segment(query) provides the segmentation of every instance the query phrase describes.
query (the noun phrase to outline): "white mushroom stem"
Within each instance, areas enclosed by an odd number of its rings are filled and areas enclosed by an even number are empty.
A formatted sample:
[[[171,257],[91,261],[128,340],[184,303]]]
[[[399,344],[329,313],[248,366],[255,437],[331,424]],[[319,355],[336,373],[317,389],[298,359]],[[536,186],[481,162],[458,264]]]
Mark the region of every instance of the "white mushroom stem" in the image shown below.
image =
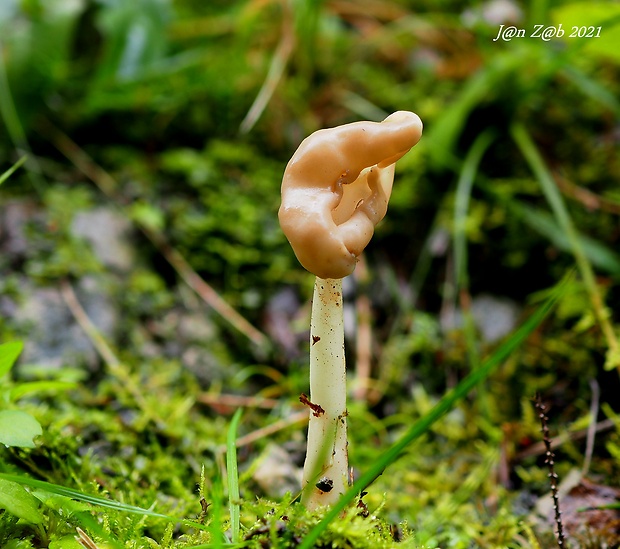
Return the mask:
[[[348,462],[346,416],[346,373],[344,345],[342,279],[322,279],[317,277],[315,281],[312,308],[310,343],[310,415],[307,454],[304,466],[303,484],[304,490],[302,499],[307,508],[312,509],[321,506],[334,504],[348,488]]]

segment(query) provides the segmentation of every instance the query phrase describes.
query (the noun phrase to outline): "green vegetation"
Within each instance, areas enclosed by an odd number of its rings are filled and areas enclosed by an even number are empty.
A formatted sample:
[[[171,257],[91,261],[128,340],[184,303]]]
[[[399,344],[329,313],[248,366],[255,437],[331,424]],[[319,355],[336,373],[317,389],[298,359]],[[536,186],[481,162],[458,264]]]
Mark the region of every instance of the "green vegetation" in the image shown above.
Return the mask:
[[[555,526],[541,507],[550,504],[548,473],[533,398],[538,391],[547,405],[560,483],[584,474],[580,490],[560,496],[569,547],[620,547],[617,503],[620,499],[620,156],[620,9],[615,2],[412,2],[404,0],[323,1],[11,0],[0,2],[0,547],[8,549],[185,549],[237,547],[442,548],[553,548]],[[306,412],[297,399],[307,390],[307,331],[313,277],[300,267],[276,223],[283,166],[302,139],[315,130],[361,119],[379,120],[395,110],[415,110],[426,124],[422,142],[399,163],[389,210],[355,273],[345,281],[349,365],[349,455],[356,482],[337,507],[309,514],[299,502],[299,477],[304,451]],[[501,23],[533,31],[536,25],[564,27],[564,37],[495,39]],[[570,37],[571,26],[601,27],[600,38]],[[596,515],[581,508],[612,504]]]

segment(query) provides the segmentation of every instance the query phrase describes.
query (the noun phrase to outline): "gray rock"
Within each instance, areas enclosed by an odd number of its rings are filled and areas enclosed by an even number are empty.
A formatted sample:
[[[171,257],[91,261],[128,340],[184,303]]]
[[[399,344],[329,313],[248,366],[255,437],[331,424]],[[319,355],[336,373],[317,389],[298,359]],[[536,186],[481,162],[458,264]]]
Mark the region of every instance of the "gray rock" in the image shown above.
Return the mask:
[[[516,326],[520,312],[520,308],[516,302],[506,298],[502,298],[486,294],[481,294],[472,300],[471,310],[476,324],[481,333],[483,340],[490,343],[494,342],[509,334]]]
[[[210,317],[203,311],[198,312],[192,311],[186,311],[179,317],[178,328],[178,333],[182,340],[193,343],[203,342],[213,340],[218,336],[217,330]]]
[[[267,304],[265,315],[265,325],[268,335],[285,351],[286,355],[290,360],[298,357],[300,353],[299,348],[301,340],[306,341],[309,337],[305,331],[301,336],[293,331],[292,327],[301,305],[295,291],[289,287],[284,287],[270,298]]]
[[[15,199],[7,201],[0,209],[0,250],[9,256],[25,256],[28,249],[28,242],[25,230],[26,224],[37,215],[37,210],[34,204],[28,201]]]
[[[516,327],[521,308],[517,303],[505,297],[499,297],[487,294],[481,294],[471,299],[471,312],[476,326],[484,342],[491,343],[497,341],[510,333]],[[441,326],[444,331],[461,328],[464,322],[462,310],[458,309],[447,309],[441,312]]]
[[[253,478],[265,493],[269,497],[280,498],[288,492],[295,494],[301,490],[302,473],[302,469],[295,466],[289,454],[281,447],[274,443],[269,443],[259,460],[258,465],[254,471]]]
[[[30,289],[25,292],[26,298],[20,306],[14,319],[22,328],[27,330],[28,335],[25,339],[25,347],[20,360],[24,363],[35,364],[53,369],[59,369],[67,365],[75,366],[77,362],[85,362],[92,367],[96,362],[96,352],[80,328],[75,322],[59,291],[54,288],[44,287]]]
[[[53,287],[37,287],[25,278],[21,286],[23,301],[15,305],[13,321],[29,334],[25,338],[25,347],[21,359],[22,363],[35,364],[49,368],[75,367],[84,366],[95,368],[99,362],[98,356],[90,340],[76,321],[58,289]],[[118,318],[118,314],[111,300],[102,289],[98,279],[91,277],[84,277],[75,287],[77,298],[88,316],[104,337],[111,338]]]
[[[131,225],[127,218],[110,208],[100,207],[91,210],[79,212],[74,216],[71,226],[71,231],[74,236],[83,238],[90,243],[97,258],[106,266],[124,272],[130,270],[134,261],[134,253],[129,241]]]

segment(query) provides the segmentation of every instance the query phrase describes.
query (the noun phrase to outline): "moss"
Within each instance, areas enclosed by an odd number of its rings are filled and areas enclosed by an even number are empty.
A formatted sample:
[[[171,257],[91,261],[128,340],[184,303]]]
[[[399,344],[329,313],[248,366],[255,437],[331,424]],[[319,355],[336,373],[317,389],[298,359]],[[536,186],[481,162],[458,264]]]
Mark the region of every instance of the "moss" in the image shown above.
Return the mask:
[[[74,549],[78,526],[101,549],[227,547],[229,520],[223,451],[231,415],[230,394],[248,403],[238,436],[252,435],[254,441],[239,447],[242,545],[249,547],[295,547],[321,519],[288,497],[268,499],[251,475],[268,442],[281,446],[297,468],[304,428],[293,420],[306,385],[307,320],[312,278],[300,269],[276,221],[280,182],[287,159],[303,138],[316,129],[406,108],[418,111],[426,125],[421,145],[399,168],[390,210],[366,255],[370,283],[351,278],[349,306],[362,294],[371,301],[371,342],[348,340],[349,363],[355,363],[355,343],[371,345],[371,399],[349,404],[350,460],[358,477],[477,364],[468,359],[491,356],[499,343],[485,341],[477,330],[445,322],[449,314],[465,311],[481,292],[517,302],[523,321],[554,284],[575,268],[574,256],[541,188],[509,132],[514,120],[526,127],[557,185],[572,221],[584,238],[583,247],[616,334],[620,320],[617,123],[619,84],[617,63],[567,40],[492,42],[498,28],[460,1],[424,2],[299,2],[289,21],[277,3],[143,0],[127,11],[120,3],[14,2],[0,22],[8,87],[0,73],[0,174],[29,149],[29,160],[0,186],[0,340],[26,342],[23,361],[0,380],[0,409],[23,409],[44,427],[34,449],[0,447],[0,472],[22,475],[169,515],[175,520],[104,508],[29,487],[45,520],[35,526],[0,509],[0,546],[9,549]],[[536,548],[553,544],[552,524],[533,529],[528,513],[547,490],[547,470],[535,450],[541,434],[530,400],[538,390],[552,403],[550,431],[571,438],[558,453],[559,476],[582,466],[587,447],[580,431],[590,423],[594,380],[600,389],[598,421],[613,418],[614,427],[596,434],[590,472],[617,488],[620,470],[617,397],[620,387],[617,371],[604,370],[606,346],[585,284],[576,276],[554,312],[480,387],[423,435],[366,490],[367,517],[354,505],[328,526],[317,547]],[[159,231],[216,293],[270,337],[273,347],[258,349],[199,298],[143,234],[139,224]],[[74,218],[99,207],[114,211],[131,227],[122,238],[135,255],[125,272],[102,261],[92,243],[71,231]],[[472,143],[486,130],[495,137],[476,170],[465,222],[468,285],[458,287],[454,275],[455,188]],[[67,308],[57,288],[71,283],[90,317],[113,311],[112,329],[99,333],[115,360],[97,350]],[[49,121],[64,131],[113,177],[112,194],[106,195],[57,150],[68,152]],[[267,78],[284,29],[298,38],[280,79]],[[239,134],[241,122],[265,83],[274,90],[250,134]],[[39,291],[54,295],[57,316],[42,314],[25,322],[19,311],[30,301],[46,304]],[[50,338],[65,342],[64,354],[47,356],[31,352]],[[526,5],[523,22],[548,16]],[[275,296],[285,286],[292,297],[281,308]],[[278,421],[283,429],[255,438]]]

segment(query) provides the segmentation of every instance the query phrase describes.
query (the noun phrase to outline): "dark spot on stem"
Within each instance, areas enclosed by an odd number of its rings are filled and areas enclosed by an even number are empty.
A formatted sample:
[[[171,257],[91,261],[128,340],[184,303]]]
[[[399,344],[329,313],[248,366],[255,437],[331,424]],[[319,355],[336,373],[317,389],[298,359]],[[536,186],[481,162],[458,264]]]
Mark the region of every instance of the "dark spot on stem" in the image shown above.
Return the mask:
[[[322,477],[315,485],[320,491],[325,492],[330,492],[333,488],[333,480],[326,477]]]
[[[319,341],[321,340],[320,336],[312,336],[312,345],[313,345]]]

